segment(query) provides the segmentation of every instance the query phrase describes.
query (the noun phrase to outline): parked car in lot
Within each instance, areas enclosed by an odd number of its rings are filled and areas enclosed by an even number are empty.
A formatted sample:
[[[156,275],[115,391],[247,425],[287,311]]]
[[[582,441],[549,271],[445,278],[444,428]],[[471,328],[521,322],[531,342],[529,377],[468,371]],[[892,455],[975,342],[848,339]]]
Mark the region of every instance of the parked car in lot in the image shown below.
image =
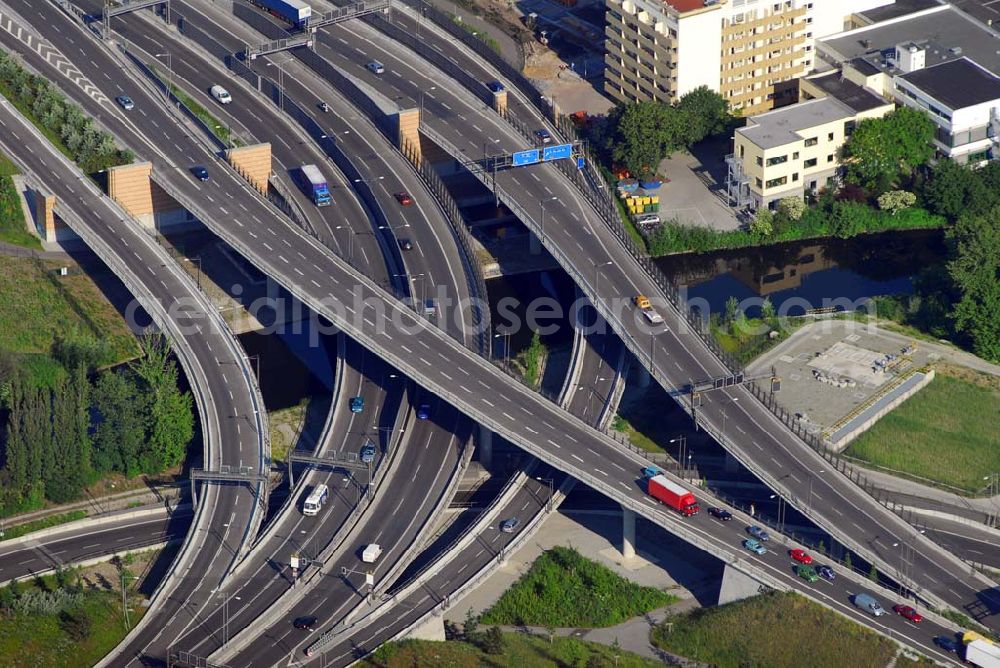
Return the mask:
[[[363,412],[364,406],[364,398],[361,396],[355,396],[350,399],[350,409],[352,413],[359,413]]]
[[[816,570],[819,576],[826,580],[831,582],[836,579],[836,574],[830,566],[826,565],[819,565]]]
[[[799,565],[796,570],[799,577],[811,583],[818,581],[819,577],[812,566],[804,565]]]
[[[813,563],[813,558],[804,549],[796,548],[789,551],[789,556],[794,560],[802,564],[809,565]]]
[[[750,525],[746,530],[748,534],[761,541],[769,541],[769,535],[764,529],[759,526],[755,525]]]
[[[762,555],[766,553],[766,548],[759,542],[755,539],[751,538],[743,541],[743,547],[746,549],[759,555]]]
[[[535,131],[535,136],[537,141],[542,144],[549,144],[552,140],[551,135],[547,129],[542,128]]]
[[[724,509],[717,507],[710,507],[708,510],[709,514],[718,519],[722,521],[730,521],[732,518],[732,514],[728,511]]]
[[[116,102],[126,111],[133,109],[135,105],[133,101],[129,96],[125,95],[120,95],[115,98]]]
[[[922,616],[912,606],[899,604],[893,606],[893,611],[902,617],[914,623],[918,623],[922,621]]]
[[[515,517],[504,520],[500,525],[500,530],[505,533],[513,533],[515,529],[519,526],[519,520]]]

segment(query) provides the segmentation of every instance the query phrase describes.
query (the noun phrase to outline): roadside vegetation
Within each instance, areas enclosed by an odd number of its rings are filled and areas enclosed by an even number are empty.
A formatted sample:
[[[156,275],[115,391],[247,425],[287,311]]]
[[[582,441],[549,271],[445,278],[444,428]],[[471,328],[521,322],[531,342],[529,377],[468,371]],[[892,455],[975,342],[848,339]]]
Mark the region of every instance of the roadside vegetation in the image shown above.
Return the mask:
[[[678,598],[674,595],[654,588],[636,585],[602,565],[586,558],[571,548],[556,547],[544,552],[534,563],[529,571],[480,617],[483,624],[518,625],[561,627],[604,627],[616,625],[628,619],[676,602]]]
[[[24,69],[11,54],[0,51],[0,94],[7,98],[23,114],[57,147],[85,172],[91,175],[113,166],[131,163],[135,157],[130,151],[117,149],[111,135],[95,127],[93,120],[78,107],[62,95],[51,82]]]
[[[60,570],[55,575],[42,577],[26,583],[14,583],[0,590],[0,652],[5,666],[31,668],[82,668],[93,665],[124,638],[127,632],[120,590],[116,591],[109,581],[105,588],[95,587],[93,581],[74,570]],[[142,597],[130,591],[127,597],[129,621],[133,626],[143,613]],[[125,581],[132,579],[130,572]]]
[[[875,465],[953,486],[974,493],[983,492],[988,485],[988,477],[1000,469],[1000,450],[997,446],[996,431],[997,412],[1000,405],[1000,378],[956,367],[941,365],[934,380],[879,421],[850,445],[846,454]]]
[[[889,639],[847,619],[797,594],[773,592],[721,606],[697,609],[689,613],[669,617],[651,632],[651,641],[654,646],[698,662],[724,668],[742,668],[746,666],[767,666],[771,668],[799,668],[805,659],[811,668],[884,668],[896,653],[896,644]]]
[[[773,305],[769,298],[764,298],[757,317],[748,317],[739,307],[739,299],[732,297],[727,301],[724,313],[711,315],[710,330],[723,350],[734,355],[739,362],[746,364],[786,339],[796,330],[807,321],[801,318],[779,318]]]
[[[77,510],[52,516],[18,525],[9,528],[5,528],[1,537],[0,535],[0,541],[14,539],[33,532],[86,518],[88,513],[84,510]]]
[[[548,348],[543,342],[538,332],[533,332],[529,345],[515,356],[512,361],[513,368],[520,374],[526,384],[533,389],[539,389],[548,355]]]
[[[498,633],[493,635],[500,643],[492,648],[500,650],[492,653],[468,641],[451,640],[446,642],[407,640],[383,645],[374,653],[362,661],[361,665],[371,668],[411,668],[415,666],[441,666],[471,668],[507,668],[513,666],[524,668],[663,668],[665,663],[654,661],[620,649],[568,637],[555,637],[550,639],[519,633]]]
[[[41,249],[40,240],[28,231],[21,203],[21,198],[14,185],[12,177],[18,173],[17,167],[6,157],[0,154],[0,242],[36,249]]]
[[[177,85],[171,83],[170,86],[171,91],[195,116],[205,124],[222,143],[228,146],[238,146],[239,144],[232,135],[231,128],[220,121],[208,110]],[[156,72],[155,68],[152,69]]]
[[[285,463],[288,451],[292,448],[300,432],[309,404],[309,399],[303,399],[299,404],[286,408],[270,411],[268,415],[268,423],[270,431],[271,455],[274,464]]]

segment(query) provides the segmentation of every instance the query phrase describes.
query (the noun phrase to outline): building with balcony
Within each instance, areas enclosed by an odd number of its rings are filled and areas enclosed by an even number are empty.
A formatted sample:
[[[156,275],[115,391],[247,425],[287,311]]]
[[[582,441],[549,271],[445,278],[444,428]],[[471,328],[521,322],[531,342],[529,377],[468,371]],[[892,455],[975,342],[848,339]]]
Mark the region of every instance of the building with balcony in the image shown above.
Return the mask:
[[[622,102],[652,100],[672,102],[693,89],[704,86],[719,93],[746,116],[796,101],[796,79],[813,69],[815,39],[842,31],[855,13],[894,2],[890,0],[606,0],[605,57],[605,93]]]
[[[802,97],[810,99],[790,106],[748,117],[746,126],[737,130],[734,137],[734,153],[726,158],[729,169],[727,185],[731,203],[738,208],[756,209],[764,206],[773,207],[780,199],[790,196],[802,196],[808,191],[816,191],[836,184],[840,167],[840,149],[859,121],[882,116],[891,111],[895,105],[843,78],[836,72],[802,80]]]

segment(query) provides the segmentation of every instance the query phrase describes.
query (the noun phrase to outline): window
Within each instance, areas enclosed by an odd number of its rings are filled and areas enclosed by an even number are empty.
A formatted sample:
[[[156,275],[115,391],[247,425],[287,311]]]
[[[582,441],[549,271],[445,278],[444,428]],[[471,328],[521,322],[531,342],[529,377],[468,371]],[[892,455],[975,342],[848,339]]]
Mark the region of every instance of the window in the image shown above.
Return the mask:
[[[744,159],[745,152],[745,148],[742,144],[739,148],[739,152],[741,160],[743,157]]]
[[[834,156],[833,154],[829,154],[827,157],[827,161],[828,163],[832,163],[834,160]]]
[[[817,159],[815,158],[804,160],[803,167],[808,169],[809,168],[815,167],[817,164]]]
[[[767,159],[767,165],[770,166],[786,163],[788,158],[786,154],[781,156],[777,156]]]
[[[792,180],[793,182],[797,182],[799,179],[799,175],[797,172],[792,174]]]
[[[797,151],[795,152],[793,152],[792,159],[795,160],[799,159],[799,152]]]
[[[834,139],[834,134],[835,133],[831,132],[829,133],[828,134],[828,141],[833,141]]]
[[[768,189],[779,186],[787,184],[787,177],[783,176],[778,178],[769,180],[766,182],[765,187]]]
[[[756,162],[757,166],[763,166],[763,160],[762,156],[757,156],[756,158]]]
[[[818,141],[818,138],[814,137],[811,138],[807,138],[804,143],[805,148],[806,147],[811,147],[817,145]]]
[[[762,179],[758,177],[758,178],[755,179],[755,185],[758,190],[761,189],[762,185]]]

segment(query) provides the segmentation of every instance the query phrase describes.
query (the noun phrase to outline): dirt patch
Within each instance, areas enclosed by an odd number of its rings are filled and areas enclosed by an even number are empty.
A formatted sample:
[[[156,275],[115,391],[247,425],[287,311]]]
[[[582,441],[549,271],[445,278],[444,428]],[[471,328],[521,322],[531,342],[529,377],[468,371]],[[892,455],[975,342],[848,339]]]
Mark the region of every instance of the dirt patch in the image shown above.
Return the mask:
[[[85,568],[80,571],[80,579],[84,587],[91,590],[120,592],[123,578],[121,576],[122,569],[128,570],[125,578],[128,591],[136,591],[142,583],[142,579],[151,565],[157,558],[162,550],[146,550],[128,554],[120,560],[109,560],[96,565]]]
[[[1000,377],[995,376],[962,366],[948,363],[937,363],[932,365],[936,372],[955,378],[966,381],[983,388],[990,389],[1000,392]]]

